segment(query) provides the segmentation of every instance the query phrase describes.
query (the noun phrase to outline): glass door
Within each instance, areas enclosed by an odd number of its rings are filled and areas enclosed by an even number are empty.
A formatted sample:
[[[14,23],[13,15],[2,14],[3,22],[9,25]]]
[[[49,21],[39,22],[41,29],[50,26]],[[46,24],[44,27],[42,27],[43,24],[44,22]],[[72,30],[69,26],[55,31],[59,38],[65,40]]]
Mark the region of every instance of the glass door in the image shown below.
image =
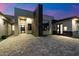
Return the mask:
[[[25,33],[25,25],[20,25],[20,31],[21,33]]]
[[[63,34],[63,24],[60,24],[60,34]]]

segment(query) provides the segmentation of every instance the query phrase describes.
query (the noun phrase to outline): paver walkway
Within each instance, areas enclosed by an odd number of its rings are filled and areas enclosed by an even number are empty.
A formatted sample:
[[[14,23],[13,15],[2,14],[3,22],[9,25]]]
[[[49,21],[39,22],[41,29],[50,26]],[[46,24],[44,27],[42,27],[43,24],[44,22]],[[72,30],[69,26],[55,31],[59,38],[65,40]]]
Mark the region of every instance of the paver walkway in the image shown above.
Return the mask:
[[[48,37],[34,37],[33,35],[29,34],[21,34],[17,36],[13,36],[9,37],[6,39],[0,42],[0,55],[6,56],[10,55],[8,56],[58,56],[69,55],[67,56],[72,55],[79,55],[79,39],[76,39],[64,36],[52,35]]]

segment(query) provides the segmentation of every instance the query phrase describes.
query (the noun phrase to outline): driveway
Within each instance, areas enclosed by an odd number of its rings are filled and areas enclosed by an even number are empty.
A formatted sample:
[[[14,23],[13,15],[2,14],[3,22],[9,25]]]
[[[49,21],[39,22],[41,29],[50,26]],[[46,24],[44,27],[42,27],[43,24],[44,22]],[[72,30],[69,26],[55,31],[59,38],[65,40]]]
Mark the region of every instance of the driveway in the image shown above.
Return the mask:
[[[21,34],[17,36],[13,36],[9,37],[6,39],[0,42],[0,55],[6,56],[10,55],[8,56],[58,56],[69,55],[67,56],[74,55],[79,55],[79,42],[78,44],[79,40],[77,39],[64,36],[53,35],[46,37],[34,37],[33,35],[29,34]]]

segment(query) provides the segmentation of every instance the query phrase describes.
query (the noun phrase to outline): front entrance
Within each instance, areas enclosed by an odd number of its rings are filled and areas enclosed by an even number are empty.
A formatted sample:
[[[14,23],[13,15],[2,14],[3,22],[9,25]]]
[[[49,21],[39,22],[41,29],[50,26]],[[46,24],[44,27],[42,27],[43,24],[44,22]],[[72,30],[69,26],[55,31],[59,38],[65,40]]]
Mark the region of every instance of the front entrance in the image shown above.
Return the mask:
[[[28,34],[32,33],[32,19],[30,18],[20,16],[18,20],[19,32],[20,33],[28,33]]]
[[[20,27],[21,33],[25,33],[25,25],[20,25]]]

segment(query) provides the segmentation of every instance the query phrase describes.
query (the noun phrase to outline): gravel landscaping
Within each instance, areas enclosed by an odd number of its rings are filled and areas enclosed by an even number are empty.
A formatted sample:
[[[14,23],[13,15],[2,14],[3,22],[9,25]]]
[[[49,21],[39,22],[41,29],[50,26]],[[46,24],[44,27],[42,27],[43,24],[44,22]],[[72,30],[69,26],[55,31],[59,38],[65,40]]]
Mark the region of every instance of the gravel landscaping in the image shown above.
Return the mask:
[[[0,55],[3,56],[74,56],[77,55],[75,56],[79,55],[79,39],[72,38],[64,36],[53,35],[46,37],[34,37],[33,35],[29,34],[21,34],[17,36],[13,36],[9,37],[6,39],[0,42]]]

